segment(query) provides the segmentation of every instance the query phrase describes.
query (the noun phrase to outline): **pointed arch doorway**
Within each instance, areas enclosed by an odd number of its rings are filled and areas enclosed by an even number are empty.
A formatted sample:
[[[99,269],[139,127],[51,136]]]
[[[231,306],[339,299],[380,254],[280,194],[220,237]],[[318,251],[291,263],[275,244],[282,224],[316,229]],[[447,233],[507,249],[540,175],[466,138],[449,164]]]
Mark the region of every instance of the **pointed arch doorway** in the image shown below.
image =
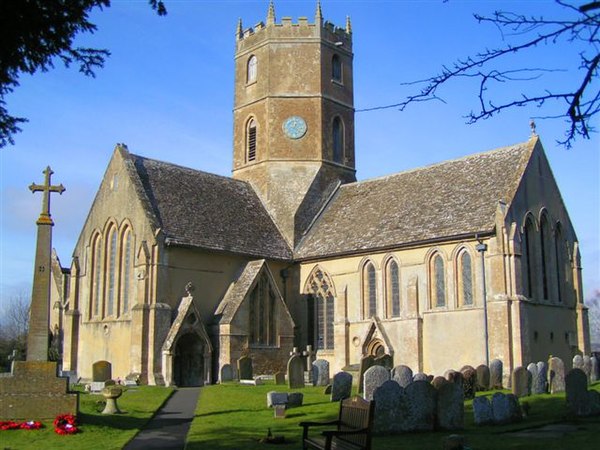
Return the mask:
[[[174,381],[176,385],[181,387],[196,386],[202,386],[204,383],[204,355],[205,351],[204,344],[199,336],[195,333],[187,333],[179,338],[176,345],[174,359]]]

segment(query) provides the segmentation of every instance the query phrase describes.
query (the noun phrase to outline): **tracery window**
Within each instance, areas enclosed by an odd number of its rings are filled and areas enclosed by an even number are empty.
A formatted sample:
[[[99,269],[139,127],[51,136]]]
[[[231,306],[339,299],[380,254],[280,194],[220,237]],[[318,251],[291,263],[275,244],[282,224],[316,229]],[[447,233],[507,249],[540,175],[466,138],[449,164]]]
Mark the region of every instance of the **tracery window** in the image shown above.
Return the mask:
[[[108,233],[107,262],[107,278],[106,282],[107,288],[107,294],[106,315],[111,316],[114,314],[114,308],[116,292],[116,283],[117,279],[116,275],[117,263],[117,232],[115,227],[111,227]]]
[[[266,346],[276,346],[276,296],[267,276],[264,272],[260,277],[252,291],[249,298],[249,341],[251,345]]]
[[[332,78],[333,80],[341,83],[342,81],[342,64],[340,59],[338,55],[333,55],[332,60]]]
[[[390,259],[386,266],[386,288],[387,310],[388,317],[400,317],[400,293],[399,270],[398,264],[394,259]]]
[[[442,307],[446,306],[445,270],[442,256],[437,252],[432,258],[430,264],[430,290],[432,298],[431,303],[433,307]]]
[[[522,265],[523,285],[524,295],[530,298],[533,297],[533,274],[534,252],[533,240],[534,232],[534,226],[530,217],[527,217],[523,228],[522,243]]]
[[[257,59],[255,55],[252,55],[249,59],[247,65],[247,83],[251,83],[256,81],[257,75]]]
[[[377,312],[376,275],[375,267],[371,262],[367,262],[363,268],[363,304],[364,318],[370,318],[376,316]]]
[[[343,163],[344,136],[343,124],[340,117],[335,117],[332,124],[332,131],[333,153],[333,161],[339,163]]]
[[[473,272],[471,256],[468,251],[464,250],[459,255],[458,261],[459,289],[459,300],[461,306],[473,306]]]
[[[549,299],[549,292],[550,270],[551,266],[550,259],[551,254],[550,245],[551,233],[546,215],[545,214],[540,217],[540,237],[541,261],[542,291],[544,299]]]
[[[256,159],[257,137],[257,130],[256,123],[254,119],[250,119],[247,125],[246,134],[246,162],[254,161]]]
[[[100,313],[100,305],[102,300],[101,296],[102,288],[102,236],[98,233],[92,238],[92,249],[91,264],[92,268],[91,273],[91,280],[90,284],[91,288],[90,309],[90,318],[97,317]]]
[[[329,276],[320,269],[316,269],[311,275],[307,285],[313,300],[316,305],[316,343],[317,349],[326,350],[330,350],[334,349],[334,294],[332,282]]]

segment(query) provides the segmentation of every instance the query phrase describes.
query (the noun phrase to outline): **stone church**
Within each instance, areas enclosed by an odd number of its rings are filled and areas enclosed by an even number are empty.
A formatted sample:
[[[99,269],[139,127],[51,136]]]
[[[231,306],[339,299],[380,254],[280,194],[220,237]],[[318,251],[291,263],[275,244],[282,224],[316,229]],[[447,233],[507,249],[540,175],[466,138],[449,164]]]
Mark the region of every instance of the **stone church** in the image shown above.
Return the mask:
[[[97,361],[109,361],[114,379],[136,376],[148,384],[198,385],[218,382],[222,367],[250,355],[257,375],[285,370],[291,348],[312,345],[335,372],[359,362],[362,356],[386,354],[417,371],[436,374],[468,364],[475,366],[495,357],[509,369],[554,355],[569,363],[576,353],[590,353],[588,319],[582,296],[580,254],[575,233],[538,136],[521,143],[372,180],[356,182],[354,130],[352,30],[350,20],[341,28],[323,19],[319,1],[313,22],[305,18],[276,20],[272,2],[265,21],[252,28],[236,27],[235,88],[232,178],[224,177],[132,154],[124,144],[117,144],[74,250],[70,271],[54,257],[54,306],[51,328],[62,330],[62,368],[88,380]]]

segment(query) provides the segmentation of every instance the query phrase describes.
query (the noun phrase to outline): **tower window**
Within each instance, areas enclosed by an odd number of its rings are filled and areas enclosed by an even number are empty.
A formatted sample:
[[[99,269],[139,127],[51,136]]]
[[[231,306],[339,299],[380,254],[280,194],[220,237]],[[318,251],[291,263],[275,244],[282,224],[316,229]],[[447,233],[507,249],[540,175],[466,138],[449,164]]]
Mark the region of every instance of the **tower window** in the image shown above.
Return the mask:
[[[248,123],[247,129],[246,144],[247,151],[246,153],[247,157],[246,158],[247,162],[254,161],[256,158],[256,143],[257,137],[256,122],[252,118]]]
[[[333,55],[332,60],[332,80],[342,83],[342,64],[340,59],[338,55]]]
[[[247,83],[252,83],[256,81],[257,75],[257,60],[256,56],[252,55],[249,59],[247,65]]]
[[[341,163],[343,162],[343,125],[341,120],[339,117],[335,117],[333,121],[332,128],[333,154],[333,158],[334,162]]]

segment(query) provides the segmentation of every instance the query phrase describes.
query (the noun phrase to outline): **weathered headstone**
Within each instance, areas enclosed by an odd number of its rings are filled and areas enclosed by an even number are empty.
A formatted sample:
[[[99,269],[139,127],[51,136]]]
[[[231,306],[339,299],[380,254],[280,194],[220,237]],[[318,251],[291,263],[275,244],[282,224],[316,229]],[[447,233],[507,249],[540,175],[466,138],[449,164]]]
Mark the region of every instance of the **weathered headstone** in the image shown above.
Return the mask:
[[[288,394],[288,407],[298,407],[303,405],[303,393],[299,392],[292,392]]]
[[[333,378],[331,397],[331,402],[337,402],[351,396],[352,384],[353,377],[350,373],[342,371],[335,374]]]
[[[574,356],[572,362],[572,367],[574,368],[583,369],[583,356],[578,354]]]
[[[595,355],[590,358],[590,365],[591,369],[590,380],[592,382],[600,381],[600,363],[597,357]]]
[[[493,359],[490,363],[490,389],[502,389],[503,385],[503,364],[501,360],[497,359]]]
[[[411,431],[430,431],[434,429],[435,423],[435,417],[437,413],[437,391],[431,384],[424,380],[410,383],[405,390],[408,413],[405,421],[406,427]]]
[[[539,391],[541,387],[540,384],[540,380],[538,368],[537,364],[531,362],[527,367],[527,371],[529,372],[531,379],[531,394],[534,395],[543,393]],[[514,391],[514,384],[513,389]]]
[[[492,406],[489,399],[485,396],[481,396],[473,399],[473,405],[474,421],[475,425],[486,425],[492,423]]]
[[[374,365],[379,365],[384,367],[390,371],[393,367],[393,359],[391,355],[385,354],[381,356],[374,359]]]
[[[507,394],[508,401],[509,405],[509,415],[511,423],[517,422],[523,419],[522,413],[518,398],[513,394]]]
[[[549,390],[551,394],[559,392],[563,392],[565,389],[565,370],[563,361],[557,357],[550,357],[548,364],[548,380]]]
[[[466,365],[464,366],[458,371],[462,373],[469,369],[471,370],[475,370],[475,368],[473,368],[473,367],[469,365]]]
[[[373,400],[373,395],[374,391],[386,381],[390,380],[390,372],[385,368],[381,366],[372,366],[366,371],[364,375],[363,388],[363,395],[365,399],[370,401]]]
[[[251,357],[247,356],[243,356],[238,359],[237,363],[238,369],[238,376],[240,380],[245,379],[243,380],[248,380],[253,379],[253,362]]]
[[[438,428],[445,430],[454,430],[463,428],[464,418],[464,399],[462,386],[458,383],[450,382],[442,385],[438,390],[437,405],[437,414],[436,418]]]
[[[330,395],[332,392],[332,386],[333,385],[329,384],[327,386],[326,384],[324,391],[322,392],[326,395]]]
[[[372,356],[368,355],[363,357],[360,361],[359,376],[358,392],[361,393],[363,392],[364,379],[364,375],[367,370],[371,367],[372,367],[374,363],[374,359]]]
[[[505,424],[510,422],[511,413],[509,400],[506,394],[499,392],[493,394],[491,401],[492,411],[492,419],[494,424]]]
[[[322,359],[318,359],[312,363],[312,382],[314,386],[324,386],[328,385],[330,381],[329,368],[329,361]]]
[[[537,364],[538,372],[538,380],[539,386],[535,387],[540,393],[548,393],[548,366],[547,362],[543,361],[539,361]]]
[[[275,384],[278,385],[284,385],[285,383],[285,373],[283,372],[276,372],[274,376]]]
[[[583,370],[578,368],[574,368],[566,374],[565,381],[566,401],[569,412],[575,416],[582,417],[590,415],[591,411],[590,398],[587,389],[587,378]]]
[[[476,387],[477,381],[477,374],[475,370],[470,366],[462,371],[463,381],[463,390],[465,399],[471,399],[475,398]]]
[[[233,369],[231,365],[229,364],[225,364],[221,367],[220,380],[221,382],[225,382],[232,381],[233,379]]]
[[[271,391],[267,393],[267,407],[272,407],[276,405],[286,405],[288,402],[288,392],[283,392]]]
[[[463,377],[462,373],[453,370],[449,370],[445,372],[445,376],[447,380],[451,383],[459,385],[462,390],[463,386]]]
[[[108,380],[112,379],[112,374],[111,363],[107,361],[96,361],[92,366],[92,381],[97,382],[104,382]]]
[[[438,389],[443,385],[449,383],[447,379],[441,376],[436,376],[431,383],[432,384],[434,388]]]
[[[309,382],[313,383],[313,378],[312,365],[316,358],[316,351],[314,351],[312,345],[307,345],[306,350],[302,352],[302,356],[305,357],[305,367],[308,372]],[[293,357],[296,350],[294,347],[294,352],[289,354]]]
[[[404,389],[396,382],[392,380],[387,380],[373,392],[373,398],[375,402],[374,420],[373,424],[374,432],[381,434],[392,433],[399,433],[407,430],[403,427],[404,421],[401,413],[406,410],[406,395]]]
[[[413,375],[413,382],[418,381],[428,381],[429,377],[428,375],[422,372],[419,372]]]
[[[490,389],[490,368],[484,364],[480,364],[475,370],[477,373],[477,391],[486,391]]]
[[[583,365],[582,369],[586,375],[588,383],[589,385],[591,382],[591,360],[590,356],[584,354],[583,359]]]
[[[513,370],[511,382],[512,392],[516,397],[522,397],[529,396],[531,392],[530,388],[531,384],[530,380],[532,375],[523,367],[519,366]]]
[[[296,389],[305,387],[304,374],[304,363],[300,356],[294,355],[289,359],[287,367],[288,379],[288,386],[292,389]]]
[[[413,373],[410,367],[403,365],[399,365],[394,368],[392,374],[392,379],[397,382],[400,386],[404,388],[413,381]]]
[[[595,390],[589,390],[588,393],[589,400],[590,406],[590,415],[595,416],[599,416],[600,414],[600,392],[599,392]]]

